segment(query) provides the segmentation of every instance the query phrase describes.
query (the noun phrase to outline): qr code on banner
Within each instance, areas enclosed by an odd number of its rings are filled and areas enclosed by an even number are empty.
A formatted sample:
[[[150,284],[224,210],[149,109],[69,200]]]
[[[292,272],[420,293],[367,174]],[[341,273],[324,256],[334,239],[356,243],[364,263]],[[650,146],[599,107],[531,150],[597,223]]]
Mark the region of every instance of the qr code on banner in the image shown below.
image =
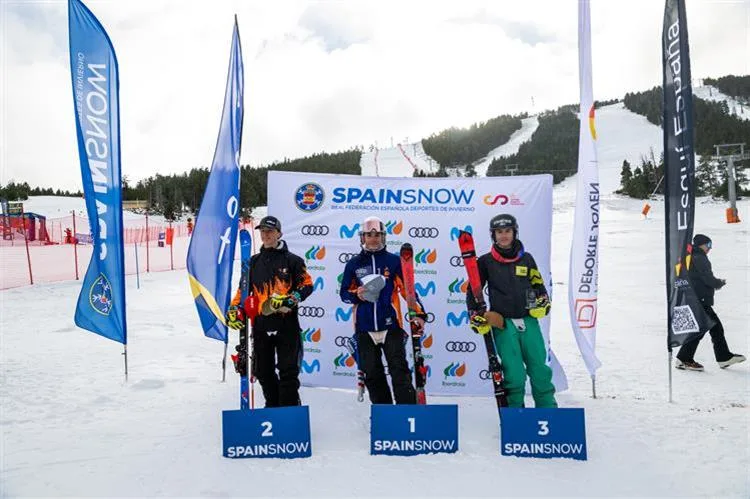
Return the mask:
[[[675,306],[673,310],[672,321],[672,329],[674,334],[683,334],[699,332],[699,326],[691,308],[687,305],[683,305],[681,306]]]

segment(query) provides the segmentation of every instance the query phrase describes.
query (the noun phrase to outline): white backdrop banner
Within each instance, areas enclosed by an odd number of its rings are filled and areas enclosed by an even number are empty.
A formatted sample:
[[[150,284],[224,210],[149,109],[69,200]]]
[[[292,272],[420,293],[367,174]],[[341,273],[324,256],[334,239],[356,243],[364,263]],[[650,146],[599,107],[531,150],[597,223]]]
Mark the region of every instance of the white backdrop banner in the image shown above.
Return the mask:
[[[356,364],[345,347],[344,339],[353,334],[352,307],[340,301],[338,291],[345,263],[360,250],[358,232],[362,221],[369,216],[377,216],[386,224],[388,251],[398,254],[401,244],[409,242],[414,248],[416,290],[429,316],[422,342],[428,373],[426,389],[428,394],[463,395],[488,395],[491,391],[484,345],[469,328],[464,295],[468,285],[457,242],[459,229],[474,233],[478,253],[482,254],[490,250],[489,219],[500,213],[510,213],[517,217],[520,227],[519,237],[534,257],[551,294],[550,253],[552,217],[552,177],[548,175],[484,178],[391,178],[285,172],[268,172],[268,213],[281,219],[284,239],[292,252],[304,258],[314,284],[314,293],[301,305],[300,312],[304,349],[301,380],[305,386],[356,388]],[[559,392],[568,388],[564,372],[549,348],[548,359],[553,368],[555,384]],[[549,317],[541,322],[549,347],[549,321]],[[411,362],[411,346],[409,342],[406,347]],[[402,301],[402,314],[407,309]]]

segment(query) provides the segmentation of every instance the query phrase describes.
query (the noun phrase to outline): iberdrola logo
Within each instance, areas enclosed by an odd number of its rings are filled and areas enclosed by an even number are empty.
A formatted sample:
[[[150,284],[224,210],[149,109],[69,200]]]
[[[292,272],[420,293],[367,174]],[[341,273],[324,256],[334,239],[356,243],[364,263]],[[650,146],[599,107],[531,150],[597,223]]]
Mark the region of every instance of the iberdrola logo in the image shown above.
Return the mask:
[[[453,362],[447,366],[443,371],[445,377],[463,377],[466,371],[466,367],[465,363]]]
[[[305,252],[305,260],[321,260],[325,257],[326,251],[325,246],[313,246]]]
[[[432,264],[436,262],[437,256],[437,249],[424,248],[426,249],[422,249],[414,255],[414,261],[418,264]]]
[[[384,224],[386,229],[387,234],[394,235],[398,235],[402,232],[403,226],[403,221],[389,221]]]
[[[320,341],[321,337],[321,332],[320,328],[307,328],[301,332],[301,339],[305,342],[311,342],[316,343]]]
[[[353,357],[348,353],[341,353],[332,361],[336,367],[346,367],[350,368],[355,365],[355,361]]]
[[[448,285],[449,293],[454,294],[452,293],[457,293],[466,294],[468,287],[468,280],[461,278],[456,278]]]

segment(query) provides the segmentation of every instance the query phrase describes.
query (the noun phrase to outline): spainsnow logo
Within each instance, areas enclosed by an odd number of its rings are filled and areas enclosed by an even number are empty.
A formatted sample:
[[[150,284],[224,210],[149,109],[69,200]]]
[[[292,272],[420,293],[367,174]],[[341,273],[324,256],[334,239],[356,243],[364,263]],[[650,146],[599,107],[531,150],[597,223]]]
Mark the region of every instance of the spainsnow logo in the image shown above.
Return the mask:
[[[415,283],[415,289],[418,294],[422,297],[424,297],[430,294],[434,295],[436,292],[436,286],[434,281],[429,281],[427,284],[423,285],[420,283]]]
[[[320,341],[321,337],[321,332],[320,328],[307,328],[300,332],[303,342],[309,342],[316,343]]]
[[[437,249],[432,249],[427,248],[421,250],[414,255],[414,259],[417,264],[434,264],[437,259]]]
[[[402,233],[403,227],[403,221],[389,221],[384,223],[386,230],[387,234],[394,235],[398,235]]]
[[[339,354],[333,361],[335,367],[343,367],[350,368],[355,365],[355,361],[351,354],[345,352]]]
[[[462,311],[459,315],[452,312],[448,312],[446,316],[446,322],[447,326],[452,327],[460,327],[469,323],[469,315],[467,311]]]
[[[295,193],[295,204],[302,212],[312,212],[321,207],[325,197],[322,187],[314,183],[307,183],[300,186]]]
[[[99,277],[94,280],[89,292],[89,298],[92,308],[97,312],[103,315],[108,316],[111,311],[113,305],[112,296],[112,289],[110,283],[104,274],[100,274]]]
[[[429,335],[424,335],[420,338],[421,346],[426,349],[431,347],[433,343],[433,337],[430,333]]]
[[[323,290],[325,286],[323,277],[321,276],[320,276],[315,279],[313,286],[313,291],[319,290]]]
[[[325,257],[326,251],[325,246],[313,246],[305,252],[305,260],[321,260]]]
[[[301,364],[301,368],[304,373],[311,374],[314,372],[319,372],[321,367],[319,359],[315,359],[310,363],[303,359]]]
[[[339,237],[342,239],[350,239],[357,235],[359,231],[361,224],[357,223],[351,226],[345,225],[341,225],[339,229]]]
[[[454,293],[466,294],[468,289],[468,280],[461,278],[456,278],[448,285],[449,293],[453,294]]]
[[[444,368],[443,372],[445,377],[463,377],[466,372],[466,364],[464,363],[453,362]]]
[[[337,322],[347,322],[351,319],[353,311],[353,307],[349,307],[348,310],[343,309],[339,307],[336,310],[335,317]]]
[[[473,234],[473,229],[471,225],[466,225],[463,229],[459,227],[452,227],[450,233],[450,235],[451,241],[459,240],[458,239],[461,231],[464,231]]]

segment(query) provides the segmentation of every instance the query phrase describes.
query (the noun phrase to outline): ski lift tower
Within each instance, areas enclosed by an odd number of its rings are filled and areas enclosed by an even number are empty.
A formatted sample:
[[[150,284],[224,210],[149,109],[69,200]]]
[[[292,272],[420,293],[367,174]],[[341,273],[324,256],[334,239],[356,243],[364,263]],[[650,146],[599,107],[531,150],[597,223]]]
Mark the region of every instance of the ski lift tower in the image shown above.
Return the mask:
[[[736,187],[735,162],[738,162],[750,159],[750,151],[745,151],[745,143],[737,143],[733,144],[725,144],[715,145],[716,154],[710,158],[726,164],[727,171],[728,195],[730,206],[726,211],[726,217],[727,223],[739,223],[740,221],[736,205]]]

